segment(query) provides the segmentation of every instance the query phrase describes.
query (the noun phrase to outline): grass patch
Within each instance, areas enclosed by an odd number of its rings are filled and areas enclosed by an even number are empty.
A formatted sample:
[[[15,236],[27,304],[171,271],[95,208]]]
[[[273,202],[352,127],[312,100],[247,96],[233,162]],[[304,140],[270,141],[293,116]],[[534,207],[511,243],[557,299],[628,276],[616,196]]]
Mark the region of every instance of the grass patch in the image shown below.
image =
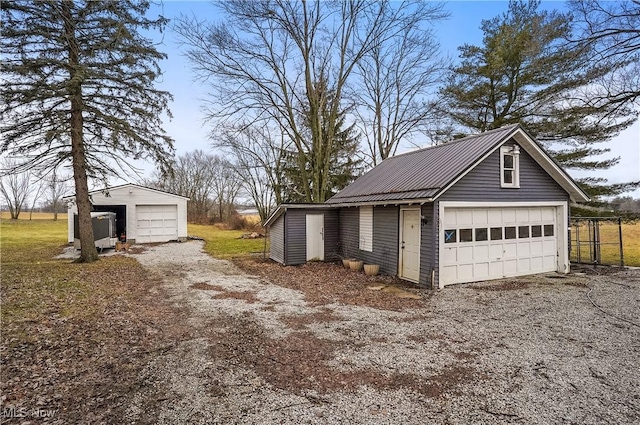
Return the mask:
[[[619,241],[619,229],[617,223],[602,223],[600,227],[601,255],[603,264],[612,265],[618,265],[620,262]],[[624,260],[626,266],[640,266],[640,233],[640,221],[633,223],[622,223],[622,233]],[[590,257],[590,250],[589,246],[583,245],[581,248],[581,258],[582,262],[587,262]],[[581,238],[588,238],[587,228],[584,225],[581,229]],[[575,245],[572,249],[571,259],[577,259],[576,249]]]
[[[240,237],[248,231],[238,230],[225,230],[213,225],[202,225],[188,223],[188,234],[202,238],[205,242],[205,251],[214,257],[227,259],[235,257],[240,257],[250,255],[253,253],[262,253],[265,249],[265,242],[267,252],[269,248],[268,242],[264,238],[258,239],[243,239]]]
[[[0,268],[0,293],[1,317],[0,350],[2,361],[0,372],[0,391],[3,395],[3,406],[29,411],[38,408],[56,410],[55,423],[78,423],[79,418],[91,417],[95,423],[124,423],[127,412],[122,401],[147,384],[140,382],[139,376],[158,352],[189,336],[182,314],[160,292],[159,281],[134,259],[121,256],[105,257],[94,263],[82,264],[52,259],[67,242],[66,220],[32,219],[0,220],[1,263]],[[144,411],[156,411],[159,397],[152,393],[163,389],[154,387],[148,401],[140,408]]]
[[[67,243],[67,221],[59,219],[57,221],[42,218],[37,220],[16,220],[4,219],[0,220],[0,234],[1,260],[3,264],[16,263],[27,263],[37,261],[49,261]]]

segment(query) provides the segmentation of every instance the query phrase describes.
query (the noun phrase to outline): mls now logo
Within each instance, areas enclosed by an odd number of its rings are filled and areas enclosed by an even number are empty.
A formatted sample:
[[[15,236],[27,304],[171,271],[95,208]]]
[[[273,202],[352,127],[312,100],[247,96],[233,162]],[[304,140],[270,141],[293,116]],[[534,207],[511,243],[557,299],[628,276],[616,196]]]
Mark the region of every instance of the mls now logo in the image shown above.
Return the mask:
[[[3,407],[1,417],[4,418],[24,418],[28,417],[39,418],[51,418],[57,413],[57,409],[43,409],[39,408],[33,409],[29,409],[25,407],[17,407],[14,406],[10,407]]]
[[[5,418],[23,418],[28,416],[29,411],[27,408],[23,407],[17,407],[13,406],[15,407],[3,407],[2,410],[2,417]]]
[[[54,416],[57,412],[57,409],[42,409],[38,408],[36,409],[35,409],[30,412],[31,416],[31,417],[38,418],[50,418]]]

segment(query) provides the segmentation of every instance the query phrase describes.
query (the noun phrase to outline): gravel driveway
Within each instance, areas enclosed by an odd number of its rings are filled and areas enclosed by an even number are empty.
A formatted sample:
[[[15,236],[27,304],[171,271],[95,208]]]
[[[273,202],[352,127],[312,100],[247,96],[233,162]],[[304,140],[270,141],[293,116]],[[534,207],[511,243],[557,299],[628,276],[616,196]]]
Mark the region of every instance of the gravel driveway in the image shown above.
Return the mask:
[[[640,270],[560,276],[555,274],[477,284],[460,285],[424,295],[423,304],[398,311],[338,303],[308,302],[304,293],[246,275],[229,262],[214,259],[202,252],[202,242],[159,245],[135,256],[145,267],[163,278],[164,291],[178,305],[185,309],[194,336],[158,356],[141,377],[160,401],[158,412],[145,411],[149,391],[132,394],[128,420],[132,423],[220,423],[267,424],[338,423],[371,424],[480,423],[567,424],[640,424]]]

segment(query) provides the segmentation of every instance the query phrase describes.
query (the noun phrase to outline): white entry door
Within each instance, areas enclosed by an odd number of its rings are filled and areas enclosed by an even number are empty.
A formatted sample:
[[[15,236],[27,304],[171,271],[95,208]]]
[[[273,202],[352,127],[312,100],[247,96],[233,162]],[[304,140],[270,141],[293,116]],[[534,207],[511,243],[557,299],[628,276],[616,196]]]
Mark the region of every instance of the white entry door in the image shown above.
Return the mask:
[[[324,214],[306,214],[306,261],[324,261]]]
[[[400,252],[400,277],[409,280],[419,282],[420,256],[420,209],[402,209],[401,215]]]

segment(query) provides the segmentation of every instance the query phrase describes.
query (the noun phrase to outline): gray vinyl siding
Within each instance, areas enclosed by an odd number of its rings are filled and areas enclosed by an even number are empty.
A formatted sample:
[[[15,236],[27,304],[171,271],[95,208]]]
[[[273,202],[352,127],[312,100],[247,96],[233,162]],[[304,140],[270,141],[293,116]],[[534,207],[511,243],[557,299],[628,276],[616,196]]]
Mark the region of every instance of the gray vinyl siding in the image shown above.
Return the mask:
[[[433,203],[423,204],[421,208],[421,215],[426,219],[427,223],[421,223],[421,236],[420,259],[420,268],[419,285],[431,288],[431,277],[432,271],[435,266],[434,260],[435,258],[437,249],[434,245],[434,229],[437,229],[433,214]]]
[[[282,264],[286,263],[285,262],[284,253],[284,225],[285,217],[286,216],[282,215],[271,225],[269,229],[270,249],[269,258]]]
[[[286,230],[285,235],[285,265],[291,265],[304,264],[306,261],[306,215],[304,210],[298,209],[289,209],[284,213]]]
[[[361,260],[368,264],[378,264],[383,273],[396,276],[398,271],[398,242],[399,220],[399,208],[395,206],[374,206],[373,211],[373,252],[359,250],[359,207],[340,208],[339,226],[341,250],[344,257],[349,257]]]
[[[439,224],[440,220],[439,213],[439,202],[435,202],[431,205],[433,218],[432,235],[432,247],[433,253],[432,266],[435,271],[433,285],[430,289],[437,289],[439,280],[439,256],[440,252],[439,247]]]
[[[284,264],[289,265],[297,265],[306,263],[306,215],[311,214],[324,215],[324,242],[325,260],[331,260],[337,258],[337,250],[339,238],[339,215],[337,211],[332,209],[289,209],[284,213],[286,230],[285,235],[285,259]]]
[[[324,211],[324,252],[326,261],[330,261],[339,259],[340,239],[339,229],[340,219],[338,210],[334,209],[330,210]]]
[[[519,166],[520,188],[502,188],[500,182],[500,149],[498,149],[453,186],[440,196],[439,200],[450,201],[564,201],[569,199],[567,192],[522,149],[520,150]],[[507,147],[514,143],[506,143]]]

